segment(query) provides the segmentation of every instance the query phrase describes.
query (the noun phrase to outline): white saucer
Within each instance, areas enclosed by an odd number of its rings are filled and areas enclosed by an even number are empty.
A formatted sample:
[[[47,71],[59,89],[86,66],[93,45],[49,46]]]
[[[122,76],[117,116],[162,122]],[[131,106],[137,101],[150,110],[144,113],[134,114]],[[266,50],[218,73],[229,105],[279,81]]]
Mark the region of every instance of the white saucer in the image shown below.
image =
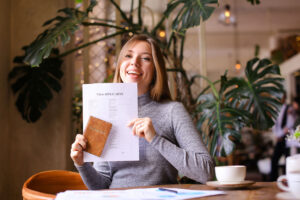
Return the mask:
[[[289,192],[279,192],[281,193],[277,193],[276,196],[277,199],[291,200],[300,199],[300,197],[298,198],[297,198],[294,196]]]
[[[229,182],[223,183],[223,182],[221,183],[217,181],[210,181],[206,182],[206,185],[217,188],[228,189],[234,189],[247,187],[254,184],[256,182],[249,180],[244,180],[246,181],[236,182]]]

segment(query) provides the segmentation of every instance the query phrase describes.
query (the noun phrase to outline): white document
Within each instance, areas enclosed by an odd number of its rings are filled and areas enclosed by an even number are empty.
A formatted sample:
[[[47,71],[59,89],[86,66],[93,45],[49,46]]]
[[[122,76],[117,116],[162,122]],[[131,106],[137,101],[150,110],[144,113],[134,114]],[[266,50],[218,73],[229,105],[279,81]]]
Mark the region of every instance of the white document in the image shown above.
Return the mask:
[[[56,200],[87,200],[85,199],[92,200],[123,200],[147,200],[151,199],[160,200],[167,200],[165,199],[174,200],[181,200],[194,198],[198,198],[207,196],[222,195],[227,193],[222,191],[212,190],[194,190],[174,188],[167,188],[169,189],[177,192],[177,193],[165,191],[162,191],[158,188],[146,188],[144,189],[138,189],[118,190],[86,191],[88,190],[82,191],[68,191],[61,193],[57,194]]]
[[[84,131],[90,116],[96,117],[108,122],[112,123],[112,127],[101,156],[99,157],[84,151],[84,162],[114,161],[134,161],[139,160],[139,142],[138,137],[132,135],[132,127],[127,126],[128,122],[138,117],[137,83],[97,83],[93,84],[84,84],[82,89],[83,101],[83,129]]]

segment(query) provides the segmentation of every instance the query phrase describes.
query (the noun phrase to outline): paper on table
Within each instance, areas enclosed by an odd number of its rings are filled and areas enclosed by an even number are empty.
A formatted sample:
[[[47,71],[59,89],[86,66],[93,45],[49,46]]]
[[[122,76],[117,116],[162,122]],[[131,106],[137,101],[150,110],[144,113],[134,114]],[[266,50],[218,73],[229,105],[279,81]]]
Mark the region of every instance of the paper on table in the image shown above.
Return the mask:
[[[94,84],[84,84],[82,89],[83,101],[83,130],[85,130],[89,117],[93,116],[108,122],[112,123],[112,128],[105,145],[101,157],[98,157],[87,152],[84,152],[84,162],[114,161],[128,161],[139,160],[139,146],[137,137],[133,136],[131,127],[127,127],[128,122],[138,117],[137,96],[137,83],[96,83]]]
[[[119,190],[118,190],[97,191],[79,190],[78,190],[76,191],[68,191],[62,192],[58,194],[57,195],[55,199],[56,200],[97,200],[101,199],[106,200],[117,200],[115,199],[122,200],[132,200],[132,198],[128,197],[126,197],[126,195],[123,190],[123,192]]]
[[[127,190],[128,196],[131,196],[133,200],[134,199],[141,199],[139,200],[148,199],[152,199],[161,200],[166,199],[181,200],[201,197],[219,195],[224,194],[226,193],[222,191],[212,190],[194,190],[175,188],[166,188],[169,190],[176,191],[177,193],[166,191],[162,191],[158,188],[148,188],[146,189],[133,189]]]
[[[68,199],[77,200],[85,200],[87,199],[92,200],[96,200],[100,199],[105,200],[129,200],[127,199],[135,200],[139,199],[140,200],[146,200],[152,199],[161,200],[166,199],[179,200],[209,196],[225,194],[226,193],[222,191],[212,190],[193,190],[173,188],[168,188],[177,191],[177,193],[173,193],[165,191],[161,191],[157,188],[147,188],[145,189],[140,189],[118,190],[92,191],[68,191],[61,193],[57,194],[56,200],[70,200]]]

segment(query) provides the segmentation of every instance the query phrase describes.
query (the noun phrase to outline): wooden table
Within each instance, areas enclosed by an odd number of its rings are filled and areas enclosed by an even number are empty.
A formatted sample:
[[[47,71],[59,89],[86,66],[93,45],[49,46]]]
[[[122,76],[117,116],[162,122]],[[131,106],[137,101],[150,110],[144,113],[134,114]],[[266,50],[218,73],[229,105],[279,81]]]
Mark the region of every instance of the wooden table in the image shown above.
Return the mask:
[[[206,200],[272,200],[276,199],[276,195],[281,192],[278,188],[276,184],[276,182],[258,182],[253,185],[243,189],[225,190],[221,190],[226,192],[226,194],[224,195],[211,196],[207,197],[195,198],[193,199]],[[218,189],[214,188],[204,185],[196,184],[180,184],[176,185],[164,185],[161,187],[189,189],[202,190],[216,190]]]

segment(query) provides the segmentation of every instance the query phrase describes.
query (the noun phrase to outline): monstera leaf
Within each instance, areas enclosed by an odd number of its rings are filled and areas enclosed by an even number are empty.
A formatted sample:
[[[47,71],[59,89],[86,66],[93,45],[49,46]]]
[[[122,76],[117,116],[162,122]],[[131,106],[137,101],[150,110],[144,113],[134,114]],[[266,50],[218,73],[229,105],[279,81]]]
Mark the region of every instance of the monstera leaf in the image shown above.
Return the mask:
[[[232,90],[229,91],[226,95],[227,99],[232,99],[231,103],[235,107],[241,109],[250,110],[252,117],[252,122],[250,126],[256,129],[262,130],[266,130],[273,125],[281,106],[281,102],[280,101],[284,91],[283,86],[283,81],[284,79],[280,77],[280,69],[278,65],[272,64],[270,60],[266,59],[260,60],[257,58],[248,61],[245,71],[245,78],[232,78],[228,84],[228,88],[232,86]]]
[[[247,126],[262,130],[270,128],[273,124],[281,105],[280,100],[283,94],[283,86],[282,84],[283,78],[280,77],[280,71],[278,66],[273,64],[267,59],[259,60],[257,57],[248,62],[245,71],[245,78],[240,78],[236,77],[228,78],[226,74],[220,78],[220,88],[217,92],[216,84],[203,77],[209,83],[209,87],[203,90],[198,97],[197,104],[196,115],[198,116],[197,127],[201,133],[204,141],[209,147],[211,155],[217,155],[220,153],[223,155],[228,155],[234,150],[235,144],[241,137],[240,132],[243,127]],[[203,130],[203,127],[207,127],[207,130]]]
[[[232,152],[235,146],[235,141],[240,141],[241,137],[239,132],[241,128],[245,125],[245,122],[249,120],[249,113],[245,110],[233,108],[229,106],[224,95],[227,87],[227,77],[226,73],[222,77],[220,83],[220,88],[217,92],[216,85],[203,76],[207,81],[211,90],[211,93],[202,93],[198,96],[197,103],[197,112],[199,116],[197,123],[197,128],[202,134],[204,142],[210,147],[210,154],[215,155],[218,153],[222,152],[228,155]],[[203,129],[207,124],[209,135],[205,134]]]
[[[212,6],[217,6],[218,0],[172,0],[168,3],[166,11],[164,12],[164,16],[167,17],[176,9],[179,9],[178,13],[175,18],[172,24],[172,29],[177,32],[183,34],[185,33],[187,29],[196,26],[200,25],[200,21],[201,17],[204,21],[209,18],[215,9],[216,8]]]
[[[54,26],[47,29],[36,38],[29,46],[26,50],[26,55],[24,59],[25,63],[32,66],[39,66],[43,59],[47,58],[50,54],[53,47],[54,48],[60,39],[62,46],[66,44],[70,41],[70,35],[74,33],[78,28],[79,25],[87,18],[89,13],[98,2],[95,0],[91,0],[90,6],[87,8],[86,12],[79,11],[78,9],[70,8],[65,8],[58,11],[64,13],[64,16],[58,16],[45,22],[43,26],[48,25],[55,22]]]
[[[24,56],[19,56],[15,57],[14,62],[19,66],[15,66],[9,74],[9,79],[11,83],[12,92],[18,96],[15,103],[18,110],[21,114],[23,119],[29,122],[34,122],[38,120],[41,116],[43,110],[47,107],[47,103],[53,98],[53,91],[58,92],[62,89],[59,81],[62,77],[63,73],[61,69],[62,60],[56,57],[59,53],[57,49],[53,49],[51,56],[48,58],[43,60],[39,67],[32,67],[23,63]]]

